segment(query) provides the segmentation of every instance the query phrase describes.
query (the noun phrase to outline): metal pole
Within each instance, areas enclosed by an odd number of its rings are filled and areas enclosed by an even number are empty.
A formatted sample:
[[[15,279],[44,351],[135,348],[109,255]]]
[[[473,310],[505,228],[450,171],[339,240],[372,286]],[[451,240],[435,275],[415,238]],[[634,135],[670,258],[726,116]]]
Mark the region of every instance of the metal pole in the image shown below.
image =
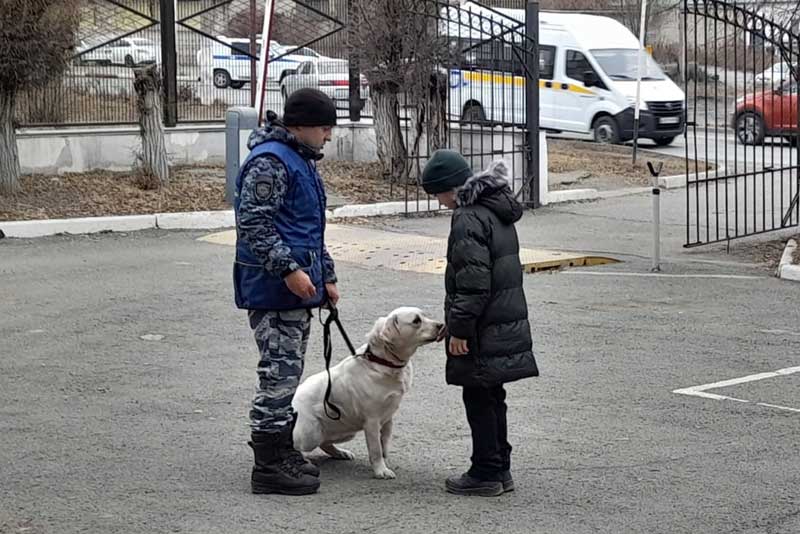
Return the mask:
[[[653,210],[653,222],[654,244],[652,271],[656,272],[660,270],[660,193],[660,189],[657,185],[652,188]]]
[[[348,28],[347,32],[348,44],[349,76],[349,118],[351,122],[359,122],[361,117],[362,104],[361,97],[361,86],[360,67],[358,59],[354,53],[354,44],[352,22],[352,15],[353,11],[352,0],[347,0],[347,6]]]
[[[641,83],[644,59],[645,59],[645,52],[644,47],[646,27],[646,18],[647,0],[641,0],[641,10],[639,48],[637,72],[637,79],[634,118],[633,153],[633,166],[637,161],[638,139],[640,117],[641,99]]]
[[[660,195],[661,191],[659,183],[659,177],[663,169],[663,161],[654,167],[652,163],[648,160],[647,165],[652,177],[652,196],[653,218],[653,256],[652,271],[656,272],[660,271],[660,251],[661,247],[660,238]]]
[[[164,125],[168,127],[174,127],[177,123],[177,63],[175,23],[176,0],[160,0],[161,57],[163,73],[164,107]]]
[[[258,122],[259,126],[262,124],[264,115],[264,100],[268,83],[268,72],[270,53],[271,26],[273,17],[275,4],[274,0],[265,0],[264,19],[261,36],[262,46],[262,52],[260,56],[260,69],[256,99],[256,107],[259,118]]]
[[[250,0],[250,20],[249,29],[250,51],[251,58],[250,59],[250,105],[254,107],[256,103],[257,79],[257,62],[252,58],[257,56],[257,50],[256,35],[257,31],[256,26],[257,4],[257,0]]]
[[[537,208],[541,205],[539,181],[540,177],[539,167],[540,155],[539,132],[540,128],[539,113],[540,104],[539,97],[539,4],[538,0],[528,0],[526,7],[526,38],[528,46],[533,49],[526,55],[527,68],[526,72],[532,74],[526,81],[526,121],[528,150],[527,155],[527,162],[526,183],[528,187],[526,200],[532,207]]]

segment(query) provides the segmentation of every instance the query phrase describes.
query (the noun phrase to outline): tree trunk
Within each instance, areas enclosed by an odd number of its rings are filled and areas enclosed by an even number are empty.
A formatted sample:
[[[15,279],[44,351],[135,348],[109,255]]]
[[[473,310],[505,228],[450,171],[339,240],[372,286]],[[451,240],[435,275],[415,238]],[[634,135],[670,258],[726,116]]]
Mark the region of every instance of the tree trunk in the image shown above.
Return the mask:
[[[20,191],[20,168],[14,123],[14,110],[17,95],[15,90],[0,91],[0,195],[12,194]]]
[[[152,65],[145,68],[135,69],[135,76],[134,85],[137,95],[137,103],[142,144],[141,160],[144,177],[152,180],[149,185],[156,187],[164,187],[169,185],[170,174],[162,121],[161,86],[160,74],[156,65]],[[146,181],[144,185],[148,185]]]
[[[433,73],[431,81],[431,93],[429,117],[430,117],[430,143],[432,152],[449,146],[448,131],[447,127],[448,123],[448,104],[447,100],[449,91],[449,80],[447,76],[439,73]]]
[[[406,162],[407,158],[406,149],[400,125],[398,96],[396,91],[389,87],[377,86],[373,90],[371,95],[373,102],[375,127],[378,157],[383,169],[384,175],[389,177],[394,183],[403,178],[406,171]]]

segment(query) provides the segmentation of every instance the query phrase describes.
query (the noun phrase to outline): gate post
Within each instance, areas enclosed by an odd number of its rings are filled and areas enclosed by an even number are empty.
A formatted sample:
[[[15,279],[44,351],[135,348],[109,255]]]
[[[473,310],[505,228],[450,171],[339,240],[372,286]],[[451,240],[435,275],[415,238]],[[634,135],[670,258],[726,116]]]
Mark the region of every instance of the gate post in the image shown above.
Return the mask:
[[[168,127],[174,127],[177,123],[177,68],[175,0],[160,0],[161,48],[161,53],[164,99],[164,124]]]
[[[539,44],[538,40],[539,26],[539,0],[528,0],[526,6],[526,38],[532,49],[526,56],[526,123],[527,163],[526,176],[527,192],[525,200],[528,205],[536,208],[541,206],[539,164],[540,159],[539,118]]]
[[[361,89],[360,66],[354,50],[353,27],[353,11],[352,0],[347,0],[347,43],[348,55],[349,103],[349,120],[352,122],[359,122],[361,118],[361,113],[363,106],[361,99]]]

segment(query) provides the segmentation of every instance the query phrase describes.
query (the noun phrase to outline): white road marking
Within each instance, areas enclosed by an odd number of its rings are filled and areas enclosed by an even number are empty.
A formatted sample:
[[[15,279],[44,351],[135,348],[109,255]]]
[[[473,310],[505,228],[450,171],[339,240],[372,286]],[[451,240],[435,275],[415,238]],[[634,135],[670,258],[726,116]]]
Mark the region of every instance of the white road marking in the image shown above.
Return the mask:
[[[701,279],[723,279],[746,280],[761,280],[768,277],[762,276],[740,275],[700,274],[677,274],[655,273],[619,272],[578,271],[566,270],[561,273],[564,274],[578,276],[610,276],[633,277],[678,278]]]
[[[698,397],[716,400],[727,400],[744,403],[750,403],[751,401],[713,393],[708,393],[707,390],[722,388],[756,381],[788,375],[800,372],[800,367],[790,367],[771,372],[760,373],[713,383],[673,390],[673,393]],[[757,405],[792,412],[800,413],[800,409],[760,402],[753,402]]]

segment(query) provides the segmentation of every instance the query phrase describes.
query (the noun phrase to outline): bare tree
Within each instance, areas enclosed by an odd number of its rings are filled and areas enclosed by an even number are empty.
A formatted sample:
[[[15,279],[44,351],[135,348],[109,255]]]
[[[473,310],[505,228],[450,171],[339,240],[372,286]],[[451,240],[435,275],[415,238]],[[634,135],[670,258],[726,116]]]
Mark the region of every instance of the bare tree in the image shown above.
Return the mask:
[[[19,188],[20,169],[14,124],[15,108],[19,91],[41,87],[61,77],[69,62],[75,42],[75,32],[79,21],[78,0],[0,0],[0,26],[2,33],[0,40],[0,194],[16,192]]]
[[[146,67],[134,69],[134,86],[137,96],[137,103],[142,146],[141,162],[143,175],[140,184],[144,189],[155,189],[169,185],[170,173],[162,120],[161,76],[157,65],[151,65]]]
[[[432,147],[443,144],[446,134],[444,109],[447,89],[446,75],[441,72],[441,66],[447,64],[449,53],[448,41],[438,33],[439,11],[443,4],[430,0],[353,0],[353,11],[351,15],[350,51],[357,59],[370,84],[370,93],[373,104],[378,156],[386,176],[396,181],[409,174],[409,152],[413,155],[417,151],[423,134],[428,134]],[[411,127],[414,137],[407,147],[402,131],[400,117],[401,104],[411,112],[414,123]],[[429,132],[424,132],[425,124],[432,125]]]

